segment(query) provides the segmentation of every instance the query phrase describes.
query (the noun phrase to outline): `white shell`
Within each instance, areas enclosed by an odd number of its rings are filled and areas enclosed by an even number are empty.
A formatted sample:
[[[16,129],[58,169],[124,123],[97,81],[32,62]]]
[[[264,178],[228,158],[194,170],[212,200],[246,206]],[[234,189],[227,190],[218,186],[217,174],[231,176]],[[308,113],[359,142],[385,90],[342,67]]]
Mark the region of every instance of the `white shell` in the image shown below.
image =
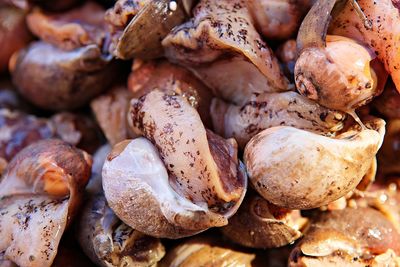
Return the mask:
[[[310,209],[325,205],[343,196],[355,188],[367,172],[376,154],[382,143],[384,135],[384,121],[379,119],[374,121],[377,130],[366,129],[351,134],[345,133],[337,138],[331,138],[290,127],[275,127],[265,130],[252,138],[245,148],[244,159],[250,180],[256,190],[267,200],[278,206],[293,209]]]

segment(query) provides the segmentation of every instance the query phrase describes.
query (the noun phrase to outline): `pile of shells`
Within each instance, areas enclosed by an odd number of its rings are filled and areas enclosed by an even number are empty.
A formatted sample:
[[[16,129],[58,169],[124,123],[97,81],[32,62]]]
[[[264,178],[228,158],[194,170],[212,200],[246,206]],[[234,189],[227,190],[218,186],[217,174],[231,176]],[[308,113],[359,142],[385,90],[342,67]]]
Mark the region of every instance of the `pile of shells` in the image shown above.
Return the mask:
[[[108,267],[285,266],[400,266],[400,60],[400,3],[389,0],[112,0],[0,0],[0,266],[43,267],[95,266]]]

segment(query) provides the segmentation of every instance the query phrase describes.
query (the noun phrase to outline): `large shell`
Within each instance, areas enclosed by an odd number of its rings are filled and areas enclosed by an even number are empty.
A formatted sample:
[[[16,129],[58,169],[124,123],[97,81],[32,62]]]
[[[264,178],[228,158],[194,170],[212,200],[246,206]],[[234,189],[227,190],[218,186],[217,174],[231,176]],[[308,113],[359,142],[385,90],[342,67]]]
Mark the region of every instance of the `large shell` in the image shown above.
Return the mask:
[[[137,139],[121,143],[116,146],[105,163],[103,169],[103,186],[108,203],[118,217],[131,227],[147,234],[158,237],[177,238],[192,235],[211,227],[227,225],[227,219],[238,209],[238,204],[230,208],[227,214],[220,214],[210,209],[205,205],[196,205],[190,200],[178,194],[169,183],[169,176],[164,164],[161,160],[157,150],[146,138],[137,138]]]
[[[265,130],[252,138],[245,148],[244,158],[250,180],[255,189],[267,200],[278,206],[295,209],[309,209],[325,205],[343,196],[355,188],[369,169],[382,142],[385,131],[384,126],[384,120],[375,119],[368,122],[370,129],[352,129],[334,138],[327,137],[290,127],[275,127]]]
[[[178,95],[172,96],[156,90],[142,97],[138,100],[133,100],[131,109],[133,130],[149,139],[141,138],[130,141],[126,141],[116,146],[104,166],[103,173],[103,185],[106,197],[110,206],[121,219],[130,226],[152,236],[174,238],[191,235],[215,226],[222,226],[227,224],[227,219],[235,213],[243,198],[246,190],[246,178],[243,167],[237,158],[237,150],[234,141],[224,139],[205,129],[196,110],[183,97]]]

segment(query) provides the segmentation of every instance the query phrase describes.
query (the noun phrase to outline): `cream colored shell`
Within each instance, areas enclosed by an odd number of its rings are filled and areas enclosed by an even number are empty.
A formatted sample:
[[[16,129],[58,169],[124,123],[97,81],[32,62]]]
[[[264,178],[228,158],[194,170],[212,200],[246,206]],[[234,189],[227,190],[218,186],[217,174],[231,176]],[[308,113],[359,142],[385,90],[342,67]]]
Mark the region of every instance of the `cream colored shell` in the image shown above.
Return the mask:
[[[278,206],[294,209],[310,209],[325,205],[343,196],[355,188],[367,172],[382,142],[385,130],[383,120],[375,119],[371,124],[374,130],[370,129],[355,131],[351,130],[335,138],[331,138],[290,127],[275,127],[265,130],[252,138],[245,148],[244,159],[250,180],[255,189],[267,200]]]

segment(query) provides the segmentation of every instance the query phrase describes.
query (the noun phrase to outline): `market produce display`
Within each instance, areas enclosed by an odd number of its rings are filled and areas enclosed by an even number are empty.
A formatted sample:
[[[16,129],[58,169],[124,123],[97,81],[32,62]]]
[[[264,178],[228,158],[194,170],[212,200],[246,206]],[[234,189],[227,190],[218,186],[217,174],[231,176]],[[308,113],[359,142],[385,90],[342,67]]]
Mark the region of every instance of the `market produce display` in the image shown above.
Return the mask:
[[[0,0],[0,267],[72,267],[89,266],[112,267],[239,267],[400,266],[400,2],[395,0],[49,0]]]

